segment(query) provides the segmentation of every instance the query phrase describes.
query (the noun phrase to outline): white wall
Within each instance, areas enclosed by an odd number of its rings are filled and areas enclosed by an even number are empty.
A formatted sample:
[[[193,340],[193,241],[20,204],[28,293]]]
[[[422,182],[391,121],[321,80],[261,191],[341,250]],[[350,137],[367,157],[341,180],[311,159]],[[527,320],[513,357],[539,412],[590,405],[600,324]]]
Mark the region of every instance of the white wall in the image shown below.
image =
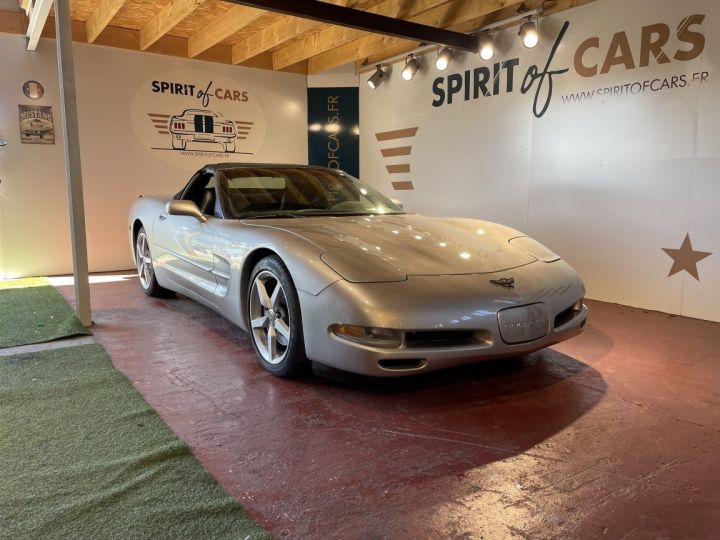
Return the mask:
[[[301,75],[265,71],[80,44],[74,46],[90,268],[93,272],[133,267],[126,237],[128,207],[139,194],[173,193],[180,189],[194,171],[207,162],[238,161],[307,163],[306,79]],[[9,142],[0,152],[0,276],[51,275],[71,272],[70,244],[54,40],[42,39],[36,53],[25,52],[23,36],[0,35],[0,136]],[[238,140],[237,151],[249,151],[252,155],[223,153],[215,144],[185,152],[151,149],[169,146],[170,139],[157,130],[147,113],[177,114],[186,108],[202,106],[195,97],[152,93],[152,80],[204,85],[213,80],[213,88],[234,89],[248,92],[248,101],[225,102],[213,97],[209,107],[230,119],[255,122],[246,140]],[[18,104],[53,106],[56,133],[56,145],[19,144]],[[21,86],[29,79],[39,80],[46,90],[43,98],[36,101],[26,99]]]
[[[498,54],[489,64],[472,55],[460,56],[444,74],[434,69],[434,58],[427,58],[423,70],[410,83],[400,79],[400,65],[396,63],[390,80],[373,92],[361,80],[361,177],[402,199],[409,210],[434,215],[459,215],[494,220],[526,231],[565,257],[586,279],[588,297],[720,321],[720,113],[720,87],[717,70],[720,59],[720,4],[714,0],[599,0],[591,4],[541,20],[542,44],[529,52],[520,45],[515,28],[498,35]],[[642,27],[663,22],[670,28],[670,39],[663,48],[671,62],[660,65],[653,57],[647,67],[614,66],[607,73],[588,78],[580,76],[573,67],[576,49],[586,38],[599,37],[600,50],[590,49],[583,58],[584,64],[602,63],[614,34],[625,30],[635,65],[639,65]],[[433,80],[455,73],[518,57],[513,92],[506,92],[503,72],[499,94],[465,101],[462,90],[450,104],[434,107]],[[543,70],[554,41],[566,19],[571,24],[551,64],[551,69],[571,69],[553,77],[553,96],[547,113],[539,119],[532,112],[536,83],[526,95],[519,91],[524,75],[533,63]],[[565,103],[561,97],[571,93],[685,75],[689,84],[681,88],[599,97],[580,103]],[[684,271],[668,278],[672,261],[661,248],[679,248],[687,232],[695,250],[714,253],[698,263],[700,282]],[[680,21],[690,14],[705,14],[704,24],[690,28],[705,35],[705,52],[691,61],[674,60],[675,51],[692,47],[675,36]],[[416,137],[384,142],[376,141],[375,133],[418,126]],[[411,157],[383,158],[379,149],[412,144]],[[386,164],[410,162],[410,174],[388,174]],[[412,180],[414,190],[393,192],[391,181]],[[693,73],[709,72],[705,83],[692,82]],[[548,87],[546,78],[540,103]]]
[[[309,74],[307,77],[307,88],[358,87],[359,78],[356,72],[354,63],[350,63],[316,74]]]

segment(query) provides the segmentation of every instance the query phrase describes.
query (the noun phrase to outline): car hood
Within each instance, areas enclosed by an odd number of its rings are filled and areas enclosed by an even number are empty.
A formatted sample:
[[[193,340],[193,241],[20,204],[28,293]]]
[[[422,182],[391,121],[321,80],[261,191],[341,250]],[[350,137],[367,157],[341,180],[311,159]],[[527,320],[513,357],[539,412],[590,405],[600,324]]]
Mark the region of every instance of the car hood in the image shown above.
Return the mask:
[[[273,226],[299,236],[319,246],[322,260],[348,281],[359,282],[398,281],[413,275],[443,275],[499,272],[535,262],[538,258],[510,244],[509,239],[524,235],[508,227],[485,221],[457,218],[435,218],[412,214],[394,215],[323,217],[311,217],[275,221]]]

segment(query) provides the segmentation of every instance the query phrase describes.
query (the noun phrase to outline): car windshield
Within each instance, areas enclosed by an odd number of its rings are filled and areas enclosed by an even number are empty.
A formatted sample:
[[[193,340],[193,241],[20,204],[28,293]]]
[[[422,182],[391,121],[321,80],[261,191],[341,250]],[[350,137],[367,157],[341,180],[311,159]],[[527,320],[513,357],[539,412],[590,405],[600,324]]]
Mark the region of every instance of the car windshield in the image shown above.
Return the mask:
[[[236,219],[271,217],[295,217],[319,215],[398,214],[403,212],[402,207],[363,182],[343,172],[319,168],[297,168],[287,167],[269,168],[240,167],[232,169],[225,169],[217,172],[218,190],[225,218]]]

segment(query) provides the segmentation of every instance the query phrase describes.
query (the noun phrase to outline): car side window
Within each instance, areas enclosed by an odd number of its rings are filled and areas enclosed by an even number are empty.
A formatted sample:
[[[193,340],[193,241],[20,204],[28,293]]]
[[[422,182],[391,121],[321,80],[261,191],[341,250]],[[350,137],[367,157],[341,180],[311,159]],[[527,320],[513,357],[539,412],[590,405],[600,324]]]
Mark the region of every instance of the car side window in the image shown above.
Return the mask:
[[[204,215],[218,217],[215,193],[215,176],[209,172],[201,172],[198,176],[186,189],[182,197],[183,200],[190,200],[194,202]]]

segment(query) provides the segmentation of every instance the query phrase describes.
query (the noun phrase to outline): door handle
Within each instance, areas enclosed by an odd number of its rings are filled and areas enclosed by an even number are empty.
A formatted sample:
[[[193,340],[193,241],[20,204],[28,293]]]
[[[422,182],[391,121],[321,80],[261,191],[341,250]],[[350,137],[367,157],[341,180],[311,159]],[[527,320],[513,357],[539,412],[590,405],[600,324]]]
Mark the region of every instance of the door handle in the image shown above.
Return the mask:
[[[167,215],[161,214],[159,215],[159,219],[164,221],[165,220],[167,219]]]

